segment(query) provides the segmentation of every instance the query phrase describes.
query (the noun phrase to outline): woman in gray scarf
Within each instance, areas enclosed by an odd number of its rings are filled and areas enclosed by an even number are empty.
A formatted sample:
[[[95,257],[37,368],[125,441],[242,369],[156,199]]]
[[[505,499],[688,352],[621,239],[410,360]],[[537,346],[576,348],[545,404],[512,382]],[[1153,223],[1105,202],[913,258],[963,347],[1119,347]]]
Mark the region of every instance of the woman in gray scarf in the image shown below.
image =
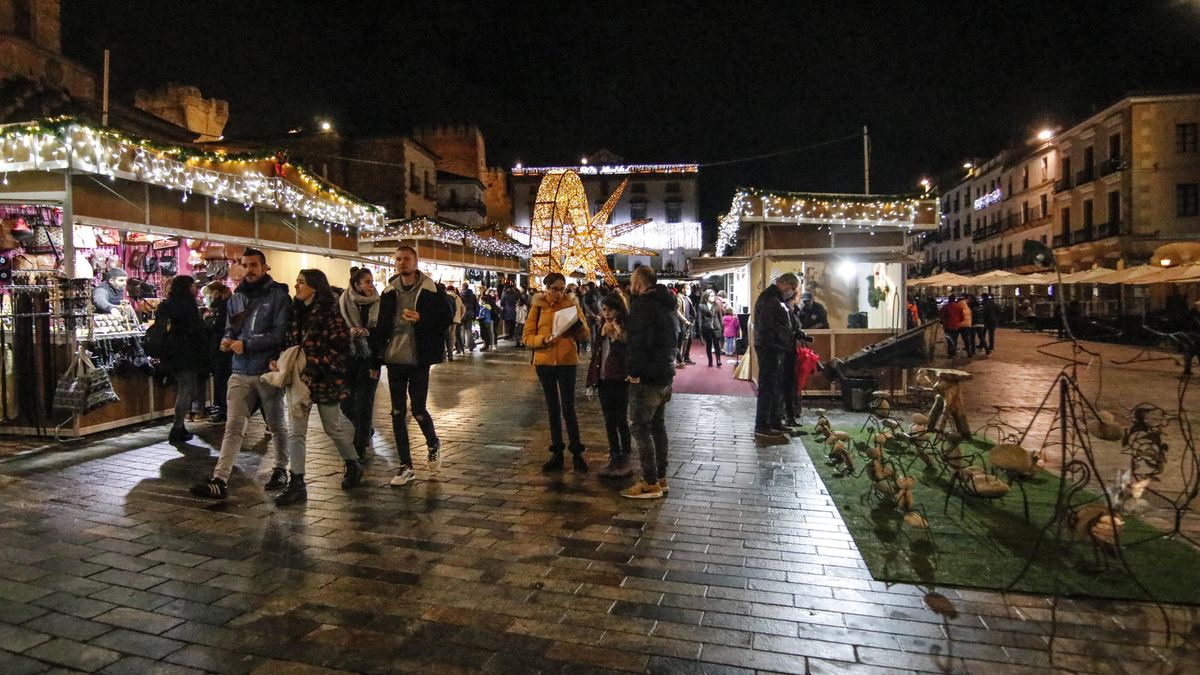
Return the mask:
[[[382,356],[371,352],[368,336],[371,330],[377,326],[380,296],[374,285],[372,271],[362,268],[353,272],[350,285],[339,299],[340,312],[350,330],[351,338],[351,355],[348,382],[350,396],[342,401],[342,410],[355,427],[354,446],[360,461],[365,461],[374,431],[372,427],[372,416],[376,391],[379,381]]]

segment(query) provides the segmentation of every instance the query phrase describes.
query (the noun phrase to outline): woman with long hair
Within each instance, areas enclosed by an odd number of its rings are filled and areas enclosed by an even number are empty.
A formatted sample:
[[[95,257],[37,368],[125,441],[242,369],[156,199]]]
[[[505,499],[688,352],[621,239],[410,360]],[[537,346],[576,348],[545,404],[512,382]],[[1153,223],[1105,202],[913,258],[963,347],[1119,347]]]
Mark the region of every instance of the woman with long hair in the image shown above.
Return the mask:
[[[715,355],[717,368],[722,366],[720,340],[723,327],[721,322],[722,312],[720,307],[716,301],[715,291],[708,289],[703,300],[698,307],[698,311],[701,336],[704,342],[709,367],[713,367],[713,360]]]
[[[583,311],[565,292],[566,284],[565,277],[560,273],[552,273],[543,278],[544,291],[534,296],[529,316],[524,328],[523,343],[533,351],[533,363],[543,390],[548,412],[551,438],[551,459],[543,465],[543,472],[563,471],[564,465],[563,451],[567,447],[563,441],[562,425],[565,421],[575,472],[587,473],[588,467],[583,455],[585,448],[581,441],[575,407],[576,370],[579,360],[575,340],[586,340],[590,334]],[[555,315],[558,311],[573,307],[577,313],[577,321],[561,335],[554,334]]]
[[[200,398],[199,385],[200,372],[206,372],[207,335],[196,300],[194,277],[182,275],[173,277],[167,289],[167,297],[157,308],[154,315],[154,323],[166,322],[167,335],[162,357],[159,364],[160,371],[173,375],[177,385],[173,424],[169,434],[169,443],[185,443],[194,437],[185,427],[186,418],[194,402]]]
[[[296,279],[292,313],[285,347],[298,346],[303,353],[305,363],[299,377],[308,388],[310,401],[317,409],[324,431],[333,441],[346,466],[342,487],[348,489],[358,485],[362,477],[362,470],[354,448],[353,427],[338,405],[349,395],[347,373],[351,338],[325,273],[315,269],[302,269]],[[306,410],[304,414],[292,415],[288,440],[288,449],[291,478],[285,490],[275,500],[277,504],[284,505],[308,500],[305,482],[306,445],[309,417]],[[295,408],[301,402],[288,400],[288,410]]]
[[[338,301],[341,315],[349,329],[351,341],[347,380],[349,394],[341,403],[342,411],[354,426],[353,444],[359,461],[365,461],[373,433],[372,417],[376,392],[379,383],[382,358],[371,350],[369,336],[378,323],[380,295],[374,285],[372,272],[365,268],[359,268],[351,276],[349,287],[343,292]]]
[[[626,378],[626,345],[625,328],[627,312],[624,302],[618,294],[612,292],[601,301],[599,335],[594,344],[588,372],[588,387],[595,387],[598,394],[609,444],[610,464],[599,472],[602,477],[627,477],[633,475],[633,469],[630,463],[631,435],[628,419],[628,396],[629,384]]]

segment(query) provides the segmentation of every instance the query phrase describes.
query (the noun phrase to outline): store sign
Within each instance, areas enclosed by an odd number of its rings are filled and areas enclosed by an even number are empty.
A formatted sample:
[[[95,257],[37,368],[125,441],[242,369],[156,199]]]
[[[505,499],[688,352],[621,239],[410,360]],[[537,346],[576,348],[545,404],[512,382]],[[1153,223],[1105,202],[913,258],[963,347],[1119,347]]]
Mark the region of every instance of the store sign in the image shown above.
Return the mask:
[[[979,198],[974,200],[973,205],[975,210],[981,210],[992,204],[997,203],[1002,200],[1002,193],[1000,188],[998,188],[984,195]]]

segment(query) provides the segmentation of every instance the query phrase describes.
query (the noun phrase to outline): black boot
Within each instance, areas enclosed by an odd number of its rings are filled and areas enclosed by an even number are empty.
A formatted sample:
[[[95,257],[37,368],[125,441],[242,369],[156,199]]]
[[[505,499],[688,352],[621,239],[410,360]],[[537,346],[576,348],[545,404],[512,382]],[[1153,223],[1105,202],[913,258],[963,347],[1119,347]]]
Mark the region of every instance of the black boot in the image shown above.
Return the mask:
[[[175,444],[180,443],[185,443],[193,439],[194,435],[188,431],[185,427],[179,426],[181,427],[172,427],[169,433],[168,439],[169,443]]]
[[[307,501],[307,493],[303,474],[292,473],[289,481],[285,490],[276,497],[275,504],[282,506]]]
[[[341,487],[344,489],[350,489],[359,485],[362,479],[363,471],[361,466],[357,460],[345,460],[345,472]]]
[[[588,473],[588,465],[584,457],[582,452],[572,452],[573,464],[573,470],[577,473]]]
[[[272,471],[269,481],[265,484],[264,489],[269,491],[285,489],[288,483],[288,473],[286,469],[281,467],[275,467]]]
[[[563,452],[564,448],[561,446],[551,446],[550,450],[551,456],[550,460],[543,464],[542,473],[560,472],[564,470],[564,459]]]

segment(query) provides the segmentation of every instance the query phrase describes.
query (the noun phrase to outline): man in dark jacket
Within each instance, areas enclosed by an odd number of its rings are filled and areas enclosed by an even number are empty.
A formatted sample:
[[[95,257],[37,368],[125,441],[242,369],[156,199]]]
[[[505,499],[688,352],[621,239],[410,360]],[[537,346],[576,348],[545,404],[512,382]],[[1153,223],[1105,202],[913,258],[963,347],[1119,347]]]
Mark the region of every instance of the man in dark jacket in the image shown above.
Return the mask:
[[[785,430],[778,426],[782,418],[784,356],[787,350],[794,349],[794,335],[788,310],[784,306],[797,292],[799,280],[795,274],[787,273],[782,275],[771,285],[764,289],[755,302],[752,320],[752,331],[758,367],[758,388],[755,425],[755,437],[757,441],[772,444],[789,443],[790,439],[785,434]]]
[[[516,346],[520,339],[516,334],[516,308],[521,295],[511,283],[506,283],[500,298],[501,312],[504,323],[506,336],[512,340]]]
[[[626,326],[627,378],[629,382],[629,418],[633,445],[639,454],[643,480],[620,494],[625,497],[639,499],[661,498],[667,488],[666,478],[668,439],[665,424],[665,405],[671,399],[674,371],[673,361],[677,345],[675,319],[676,299],[665,286],[657,284],[656,274],[648,265],[635,269],[631,279],[632,300]]]
[[[439,461],[440,443],[431,417],[426,407],[430,366],[444,361],[444,335],[453,318],[445,288],[420,272],[415,248],[403,245],[396,250],[395,257],[398,275],[392,279],[381,297],[377,327],[372,331],[373,352],[380,355],[387,368],[389,389],[392,402],[392,425],[401,466],[390,485],[403,486],[414,478],[407,425],[408,400],[411,400],[411,411],[427,442],[429,468],[436,468]]]
[[[982,303],[979,313],[981,326],[980,335],[980,346],[984,348],[987,354],[991,354],[995,346],[995,335],[999,322],[999,308],[990,292],[982,295]]]
[[[287,286],[274,281],[269,274],[264,253],[255,249],[246,249],[240,261],[246,273],[229,302],[227,325],[219,349],[233,354],[231,373],[227,388],[227,422],[218,460],[211,479],[192,488],[193,495],[221,500],[227,496],[227,484],[234,462],[241,448],[249,416],[256,404],[261,404],[273,437],[276,463],[266,489],[286,488],[288,459],[283,390],[272,386],[260,378],[270,370],[270,363],[277,359],[286,339],[291,310],[291,302]]]
[[[466,351],[473,351],[475,347],[475,337],[474,328],[475,322],[478,316],[480,307],[478,298],[468,284],[464,284],[463,289],[460,296],[464,306],[464,314],[461,323],[460,329],[462,332],[466,347]],[[460,345],[465,344],[460,341]]]
[[[123,300],[128,277],[126,271],[120,268],[111,268],[105,272],[105,281],[95,287],[93,294],[93,303],[96,313],[108,314],[116,311]]]

